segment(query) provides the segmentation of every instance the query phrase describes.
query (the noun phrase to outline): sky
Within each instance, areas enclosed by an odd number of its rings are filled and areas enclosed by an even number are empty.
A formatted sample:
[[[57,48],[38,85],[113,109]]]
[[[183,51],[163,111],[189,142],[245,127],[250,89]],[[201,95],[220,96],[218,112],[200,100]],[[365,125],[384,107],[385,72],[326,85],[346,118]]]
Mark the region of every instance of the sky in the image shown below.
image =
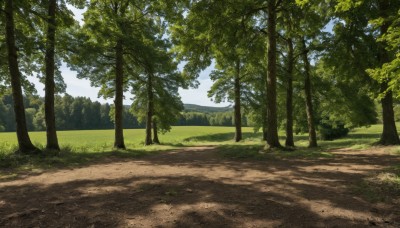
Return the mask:
[[[208,90],[210,89],[213,83],[209,76],[209,75],[213,69],[212,65],[201,73],[198,79],[200,85],[195,89],[179,89],[179,93],[182,99],[182,102],[186,104],[194,104],[206,106],[223,107],[231,105],[231,102],[214,103],[207,95]],[[93,101],[98,101],[102,103],[113,103],[113,100],[111,99],[106,100],[98,97],[98,92],[100,88],[90,86],[90,81],[86,79],[79,79],[75,76],[78,74],[74,71],[71,71],[64,63],[60,70],[61,70],[64,80],[67,86],[66,93],[67,93],[73,96],[80,96],[89,97]],[[83,14],[85,10],[77,9],[71,6],[68,6],[74,14],[76,19],[82,24]],[[39,82],[37,78],[30,79],[35,83],[39,95],[44,96],[44,88],[43,84]],[[129,92],[125,92],[125,97],[124,104],[129,106],[132,102],[132,96]],[[325,29],[325,31],[332,31],[333,22],[330,22]]]
[[[198,79],[200,83],[199,87],[196,89],[179,89],[179,93],[182,99],[182,102],[186,104],[195,104],[204,106],[225,107],[231,104],[227,102],[219,103],[215,103],[207,96],[207,92],[211,87],[213,83],[209,77],[209,75],[212,71],[212,67],[209,67],[201,73]],[[93,101],[98,101],[102,103],[113,103],[113,100],[111,99],[106,100],[98,97],[98,92],[100,88],[90,86],[90,81],[86,79],[78,79],[76,76],[77,72],[70,70],[64,63],[60,69],[62,73],[65,82],[67,86],[66,93],[72,96],[80,96],[89,97]],[[31,80],[35,85],[39,95],[44,96],[44,85],[40,83],[38,79],[32,77]],[[69,7],[75,15],[75,19],[79,21],[82,25],[83,14],[84,10],[80,10],[70,6]],[[125,97],[124,104],[129,106],[132,102],[132,96],[129,92],[125,92]]]

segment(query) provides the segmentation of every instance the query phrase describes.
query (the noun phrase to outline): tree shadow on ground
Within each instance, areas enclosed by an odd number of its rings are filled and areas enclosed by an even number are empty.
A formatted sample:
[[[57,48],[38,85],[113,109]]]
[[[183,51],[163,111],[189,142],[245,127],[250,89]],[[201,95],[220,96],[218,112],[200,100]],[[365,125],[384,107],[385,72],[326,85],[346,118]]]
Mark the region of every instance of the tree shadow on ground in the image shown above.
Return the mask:
[[[398,157],[387,155],[361,154],[344,154],[331,158],[305,160],[301,159],[249,160],[234,160],[220,156],[214,147],[196,149],[190,148],[135,158],[129,157],[104,160],[93,165],[98,171],[110,169],[111,164],[126,174],[114,177],[106,175],[99,178],[91,178],[78,176],[73,180],[60,181],[53,183],[30,182],[17,184],[5,183],[0,187],[0,226],[9,227],[21,226],[26,227],[36,226],[55,227],[114,227],[118,226],[145,227],[155,226],[166,227],[246,227],[250,226],[263,227],[279,226],[286,227],[341,227],[377,225],[397,227],[400,213],[395,206],[377,210],[374,205],[353,194],[351,185],[358,182],[369,173],[372,165],[375,172],[393,163],[400,162]]]
[[[183,141],[186,142],[196,142],[200,141],[211,142],[222,142],[232,140],[233,142],[235,133],[218,133],[214,134],[209,134],[198,136],[189,137],[184,139]],[[261,133],[254,133],[244,132],[246,133],[242,133],[242,135],[243,139],[254,138],[260,139],[261,141]]]
[[[14,180],[31,176],[37,176],[49,170],[54,170],[64,168],[74,168],[87,166],[93,164],[108,162],[112,162],[116,160],[127,159],[135,159],[143,157],[150,154],[158,154],[162,152],[171,151],[172,149],[161,151],[151,151],[130,149],[122,150],[74,152],[64,147],[60,152],[47,152],[38,155],[16,154],[9,153],[4,156],[0,157],[0,183],[5,181]]]
[[[241,184],[230,184],[198,177],[143,176],[118,179],[80,180],[45,186],[39,184],[3,187],[1,199],[3,204],[0,208],[1,221],[0,225],[8,227],[17,225],[26,227],[35,226],[60,227],[104,227],[127,226],[144,227],[160,225],[166,227],[241,227],[250,225],[295,227],[326,226],[340,226],[367,225],[367,221],[355,219],[321,217],[317,212],[297,202],[292,198],[273,191],[261,191],[251,185]],[[269,186],[278,186],[284,184],[286,180],[269,182]],[[299,190],[308,186],[302,185],[296,185]]]
[[[374,141],[378,141],[381,134],[355,134],[351,133],[345,137],[333,140],[323,140],[319,139],[318,141],[322,143],[322,145],[327,145],[333,147],[340,147],[353,146],[359,144],[370,144]],[[216,142],[220,142],[233,141],[235,133],[222,133],[210,134],[198,136],[189,137],[183,140],[183,142],[209,142],[211,143]],[[255,133],[247,132],[243,134],[243,141],[250,140],[255,140],[262,141],[262,134],[263,133],[259,132]],[[300,134],[298,135],[294,135],[295,142],[302,141],[307,141],[309,136]],[[278,137],[282,141],[286,139],[286,137],[282,135]]]

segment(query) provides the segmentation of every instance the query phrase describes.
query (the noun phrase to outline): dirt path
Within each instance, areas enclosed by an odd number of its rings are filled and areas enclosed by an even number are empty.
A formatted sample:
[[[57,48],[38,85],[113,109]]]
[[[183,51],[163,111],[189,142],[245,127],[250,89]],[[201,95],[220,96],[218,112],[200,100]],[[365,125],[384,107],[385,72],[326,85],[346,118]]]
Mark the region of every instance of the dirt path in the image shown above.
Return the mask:
[[[336,156],[330,159],[304,160],[248,161],[223,159],[217,155],[214,147],[193,147],[177,151],[168,152],[133,160],[115,159],[111,158],[100,163],[82,168],[60,170],[22,177],[12,181],[0,182],[0,227],[187,227],[358,227],[372,226],[395,227],[400,226],[400,203],[396,202],[373,204],[366,201],[353,192],[353,186],[372,172],[377,172],[390,165],[400,162],[399,158],[391,156],[381,148],[362,151],[340,150],[335,151]]]

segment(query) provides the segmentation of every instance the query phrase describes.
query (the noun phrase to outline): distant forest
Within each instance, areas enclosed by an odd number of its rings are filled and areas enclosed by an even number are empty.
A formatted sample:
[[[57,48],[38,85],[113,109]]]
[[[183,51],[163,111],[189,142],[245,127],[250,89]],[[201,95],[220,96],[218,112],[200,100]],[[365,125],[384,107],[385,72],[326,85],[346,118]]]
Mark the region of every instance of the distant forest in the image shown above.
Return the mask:
[[[80,130],[103,129],[113,129],[114,125],[112,116],[114,107],[108,103],[102,104],[96,101],[92,101],[86,97],[73,97],[68,94],[64,96],[56,96],[55,101],[56,124],[58,130]],[[233,111],[231,107],[211,107],[188,104],[184,104],[185,108],[175,126],[234,126]],[[24,102],[26,113],[28,129],[31,131],[41,131],[45,130],[44,108],[44,98],[37,96],[29,96],[24,98]],[[13,110],[12,105],[12,97],[6,94],[0,101],[0,131],[11,132],[16,130]],[[145,128],[145,123],[138,122],[138,118],[131,113],[130,106],[124,106],[123,117],[123,123],[125,127],[129,129],[136,128]],[[246,127],[247,125],[246,117],[243,122]]]

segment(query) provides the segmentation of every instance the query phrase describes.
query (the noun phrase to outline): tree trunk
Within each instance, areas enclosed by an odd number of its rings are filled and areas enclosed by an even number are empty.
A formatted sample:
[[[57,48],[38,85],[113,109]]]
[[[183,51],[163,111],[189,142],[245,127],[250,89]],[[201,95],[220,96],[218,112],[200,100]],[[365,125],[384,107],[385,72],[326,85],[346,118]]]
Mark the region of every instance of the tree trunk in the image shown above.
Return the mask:
[[[309,147],[318,147],[317,142],[315,126],[314,120],[314,116],[312,100],[312,92],[310,74],[310,64],[308,58],[308,49],[307,51],[305,40],[303,40],[302,43],[303,48],[302,53],[304,65],[305,80],[304,91],[305,89],[306,106],[307,120],[308,124],[309,136]]]
[[[147,111],[146,130],[146,134],[145,145],[150,145],[153,143],[152,140],[151,136],[152,124],[153,111],[154,107],[153,100],[153,96],[152,75],[150,74],[148,75],[147,88],[148,104]]]
[[[267,131],[266,122],[263,123],[262,131],[263,141],[266,141],[267,139]]]
[[[123,76],[124,78],[123,71],[123,46],[121,41],[117,41],[116,48],[116,66],[115,89],[115,102],[114,100],[115,108],[115,137],[114,148],[119,149],[124,149],[126,148],[124,143],[123,128]]]
[[[157,125],[155,121],[153,121],[153,143],[157,144],[161,144],[160,143],[158,136],[158,132]]]
[[[382,105],[383,127],[383,131],[380,139],[378,143],[384,145],[395,145],[400,144],[400,142],[398,134],[395,123],[393,107],[393,101],[392,92],[390,91],[391,92],[387,92],[383,99],[381,101]],[[382,83],[381,86],[381,92],[386,91],[387,87],[387,83]]]
[[[400,144],[400,141],[396,127],[395,122],[393,107],[393,101],[392,92],[390,91],[385,94],[385,96],[381,100],[382,107],[382,111],[383,131],[380,139],[378,143],[384,145],[396,145]],[[380,16],[383,18],[388,18],[387,11],[390,8],[389,1],[385,0],[381,0],[379,3]],[[383,46],[380,46],[379,51],[379,59],[381,67],[385,63],[389,62],[389,56],[387,52]],[[389,26],[390,22],[386,21],[382,24],[381,28],[381,35],[386,34]],[[381,92],[385,92],[388,87],[387,81],[381,82]]]
[[[235,99],[234,97],[235,102],[234,107],[235,129],[235,135],[234,139],[236,143],[242,140],[242,136],[241,109],[241,95],[240,76],[240,61],[237,61],[236,66],[236,72],[234,86],[234,93]]]
[[[289,50],[288,49],[287,75],[287,79],[286,100],[286,137],[285,146],[290,147],[294,147],[293,126],[293,75],[294,57],[293,41],[290,37],[287,42]]]
[[[281,147],[278,136],[277,121],[277,106],[276,77],[276,16],[276,0],[269,0],[268,3],[268,22],[267,20],[268,28],[268,64],[267,87],[267,122],[267,143],[270,149],[271,148]]]
[[[55,84],[54,80],[55,62],[55,44],[56,22],[55,16],[56,12],[56,0],[49,0],[48,16],[47,25],[47,38],[45,58],[45,114],[46,130],[47,142],[46,149],[59,151],[60,149],[58,142],[56,130],[55,117],[54,106]]]
[[[23,101],[23,97],[21,85],[21,74],[19,70],[17,52],[15,44],[15,33],[13,11],[13,0],[7,0],[5,4],[6,41],[8,53],[8,58],[9,70],[11,78],[12,98],[13,96],[14,109],[16,124],[16,129],[17,137],[19,148],[19,152],[24,153],[38,153],[41,151],[35,147],[30,140],[29,135],[27,129],[24,104]]]

